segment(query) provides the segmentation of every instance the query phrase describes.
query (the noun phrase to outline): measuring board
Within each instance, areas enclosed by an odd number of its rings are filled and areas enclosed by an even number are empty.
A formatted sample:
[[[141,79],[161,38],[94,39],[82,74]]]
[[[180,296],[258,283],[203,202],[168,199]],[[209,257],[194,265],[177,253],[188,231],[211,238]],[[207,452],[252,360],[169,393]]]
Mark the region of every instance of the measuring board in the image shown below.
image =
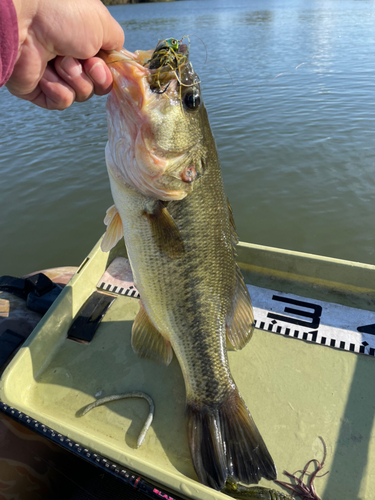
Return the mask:
[[[129,260],[122,257],[116,257],[107,269],[97,284],[97,288],[101,289],[108,292],[120,295],[127,296],[139,299],[140,297],[139,293],[136,289],[134,283],[133,276]]]
[[[375,356],[375,312],[348,307],[338,304],[306,298],[291,294],[271,290],[251,285],[247,285],[253,305],[256,328],[278,334],[352,352]],[[122,257],[117,257],[110,265],[96,286],[108,292],[140,299],[140,296],[133,282],[133,277],[129,261]]]

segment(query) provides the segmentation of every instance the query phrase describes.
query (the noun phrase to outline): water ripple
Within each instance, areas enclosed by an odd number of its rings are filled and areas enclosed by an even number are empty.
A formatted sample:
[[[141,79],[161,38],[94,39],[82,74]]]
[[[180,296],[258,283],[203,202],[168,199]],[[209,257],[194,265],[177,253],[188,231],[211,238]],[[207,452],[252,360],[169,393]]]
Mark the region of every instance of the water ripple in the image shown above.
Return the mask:
[[[125,29],[127,47],[131,50],[152,48],[160,38],[193,34],[203,39],[207,50],[208,62],[221,64],[205,64],[206,50],[198,39],[191,37],[191,52],[195,67],[202,81],[204,99],[218,146],[227,193],[231,201],[240,238],[252,242],[367,262],[375,264],[374,196],[375,130],[375,69],[373,65],[375,4],[365,1],[312,2],[255,0],[250,3],[246,0],[194,0],[174,2],[118,6],[109,8]],[[19,274],[50,266],[79,264],[103,231],[103,216],[111,200],[104,159],[106,137],[105,98],[96,97],[62,112],[48,112],[16,99],[0,89],[0,158],[1,186],[0,250],[2,273]]]

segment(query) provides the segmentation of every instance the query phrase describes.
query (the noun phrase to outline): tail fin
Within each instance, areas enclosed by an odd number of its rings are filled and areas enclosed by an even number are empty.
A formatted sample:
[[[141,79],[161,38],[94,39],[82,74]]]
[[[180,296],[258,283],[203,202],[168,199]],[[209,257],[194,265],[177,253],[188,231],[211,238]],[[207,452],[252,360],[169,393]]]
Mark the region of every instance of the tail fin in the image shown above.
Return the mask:
[[[259,432],[250,413],[236,388],[220,405],[211,405],[197,401],[188,403],[186,409],[188,437],[193,464],[200,482],[217,490],[222,490],[228,477],[247,484],[258,483],[261,477],[270,480],[276,479],[277,474],[275,465]]]

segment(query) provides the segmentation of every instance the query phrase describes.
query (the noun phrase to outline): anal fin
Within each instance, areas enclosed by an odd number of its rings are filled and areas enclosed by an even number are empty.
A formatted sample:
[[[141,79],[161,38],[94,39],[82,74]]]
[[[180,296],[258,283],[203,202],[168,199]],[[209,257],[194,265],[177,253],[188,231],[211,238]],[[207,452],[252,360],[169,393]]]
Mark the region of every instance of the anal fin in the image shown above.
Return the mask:
[[[123,236],[123,227],[121,219],[119,214],[115,205],[113,205],[107,210],[106,215],[104,222],[107,226],[107,229],[101,243],[101,249],[103,252],[107,252],[111,250]]]
[[[164,363],[165,365],[169,365],[173,357],[173,351],[171,345],[153,325],[141,303],[140,309],[133,323],[131,342],[134,352],[140,357]]]
[[[237,282],[232,307],[226,319],[226,330],[227,338],[231,345],[236,349],[242,349],[249,341],[252,335],[254,327],[254,319],[251,301],[248,291],[239,267],[236,264]]]

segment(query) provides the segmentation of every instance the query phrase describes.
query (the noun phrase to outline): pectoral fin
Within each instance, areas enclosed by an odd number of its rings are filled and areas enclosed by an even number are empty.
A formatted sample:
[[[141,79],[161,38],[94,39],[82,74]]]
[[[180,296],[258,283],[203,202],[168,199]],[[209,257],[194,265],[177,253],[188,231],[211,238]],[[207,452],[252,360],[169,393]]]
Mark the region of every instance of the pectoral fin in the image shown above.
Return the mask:
[[[247,288],[240,270],[237,265],[237,281],[232,308],[226,319],[226,330],[227,338],[230,343],[236,350],[244,347],[250,339],[252,335],[254,327],[254,319],[251,301]]]
[[[150,210],[145,210],[144,214],[148,219],[157,245],[160,250],[161,251],[168,254],[171,258],[175,258],[184,252],[184,247],[182,238],[179,229],[174,220],[162,202],[157,201]]]
[[[140,357],[164,363],[165,365],[169,365],[173,356],[173,351],[170,342],[164,339],[164,338],[151,322],[142,304],[133,324],[131,342],[134,352]]]
[[[104,222],[107,226],[107,230],[101,243],[101,249],[103,252],[107,252],[111,250],[123,236],[123,227],[121,219],[119,214],[115,205],[113,205],[107,210],[106,215]]]

